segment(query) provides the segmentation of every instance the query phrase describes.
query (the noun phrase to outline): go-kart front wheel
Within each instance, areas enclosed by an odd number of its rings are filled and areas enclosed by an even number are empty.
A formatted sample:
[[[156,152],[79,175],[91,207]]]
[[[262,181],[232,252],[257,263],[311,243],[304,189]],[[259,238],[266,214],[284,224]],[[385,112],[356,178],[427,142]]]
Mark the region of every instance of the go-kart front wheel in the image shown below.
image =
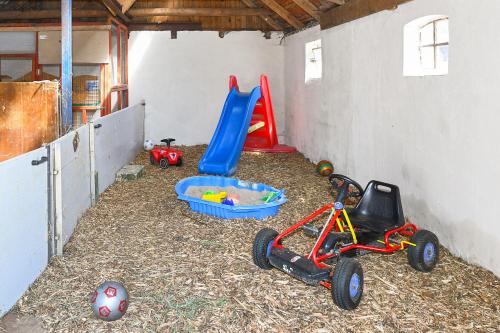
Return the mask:
[[[278,232],[272,229],[268,228],[264,228],[259,231],[256,236],[253,245],[253,249],[252,254],[254,263],[259,267],[267,270],[272,269],[273,266],[270,263],[267,256],[268,249],[274,239],[278,236]]]
[[[439,260],[439,242],[437,236],[433,233],[427,230],[419,230],[411,237],[410,242],[416,245],[414,246],[410,245],[408,248],[408,263],[415,269],[422,272],[431,272]]]
[[[331,283],[331,292],[334,303],[343,310],[354,310],[360,303],[363,291],[364,280],[363,279],[363,271],[360,263],[355,259],[343,257],[339,260],[335,267]]]

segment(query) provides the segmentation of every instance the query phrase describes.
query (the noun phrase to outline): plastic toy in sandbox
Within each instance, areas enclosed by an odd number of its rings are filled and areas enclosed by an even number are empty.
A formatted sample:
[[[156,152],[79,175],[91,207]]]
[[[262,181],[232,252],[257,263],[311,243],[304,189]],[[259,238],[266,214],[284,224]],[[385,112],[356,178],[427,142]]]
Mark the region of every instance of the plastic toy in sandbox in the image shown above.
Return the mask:
[[[439,260],[439,240],[431,231],[420,230],[413,224],[405,222],[398,186],[371,180],[364,190],[358,183],[343,175],[332,174],[329,179],[337,195],[335,203],[326,205],[281,233],[265,227],[256,235],[253,246],[253,261],[259,268],[268,269],[275,267],[304,282],[309,285],[321,285],[330,289],[334,303],[342,309],[351,310],[356,308],[360,303],[363,291],[363,272],[361,264],[353,257],[370,252],[390,254],[399,251],[407,250],[408,263],[419,272],[431,272]],[[309,254],[303,256],[292,251],[284,246],[285,239],[297,230],[302,230],[306,235],[315,239],[314,245]],[[344,200],[350,197],[361,198],[353,209],[344,209]],[[328,217],[321,228],[314,225],[315,219],[327,213]]]
[[[183,166],[183,153],[181,150],[177,149],[171,147],[171,143],[176,140],[172,138],[168,138],[161,140],[162,144],[160,145],[153,145],[153,148],[151,148],[152,142],[151,140],[146,140],[144,144],[144,148],[150,152],[150,163],[153,165],[159,165],[161,169],[166,169],[170,166]]]
[[[218,176],[197,176],[186,178],[178,182],[175,188],[179,199],[188,202],[193,211],[214,216],[228,219],[237,218],[250,218],[263,219],[269,216],[273,216],[277,214],[281,205],[287,201],[284,191],[264,184],[248,182],[237,179]]]

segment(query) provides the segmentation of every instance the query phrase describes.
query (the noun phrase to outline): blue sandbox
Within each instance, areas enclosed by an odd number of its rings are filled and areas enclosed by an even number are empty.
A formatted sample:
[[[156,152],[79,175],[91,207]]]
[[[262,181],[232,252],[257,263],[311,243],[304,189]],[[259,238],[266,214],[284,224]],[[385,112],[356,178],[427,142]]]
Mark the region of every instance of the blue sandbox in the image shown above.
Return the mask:
[[[184,195],[189,186],[211,186],[226,187],[233,186],[239,188],[260,192],[265,191],[270,191],[279,192],[279,190],[265,184],[253,183],[237,179],[217,176],[197,176],[186,178],[178,182],[175,187],[178,199],[187,201],[193,211],[219,217],[226,219],[249,218],[263,219],[269,216],[277,215],[280,205],[288,201],[283,193],[276,199],[269,203],[264,203],[260,205],[246,206],[233,206],[206,201],[199,198],[191,197]]]

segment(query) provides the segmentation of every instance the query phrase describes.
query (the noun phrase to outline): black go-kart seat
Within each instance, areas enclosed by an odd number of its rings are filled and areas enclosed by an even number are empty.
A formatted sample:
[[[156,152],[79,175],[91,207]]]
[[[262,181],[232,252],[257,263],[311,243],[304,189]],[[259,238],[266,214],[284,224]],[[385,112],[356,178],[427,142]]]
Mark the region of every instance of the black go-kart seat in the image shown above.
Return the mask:
[[[367,229],[372,232],[381,234],[401,226],[405,224],[405,220],[401,202],[399,188],[395,185],[372,180],[368,184],[361,198],[356,207],[348,211],[351,222],[355,227]]]

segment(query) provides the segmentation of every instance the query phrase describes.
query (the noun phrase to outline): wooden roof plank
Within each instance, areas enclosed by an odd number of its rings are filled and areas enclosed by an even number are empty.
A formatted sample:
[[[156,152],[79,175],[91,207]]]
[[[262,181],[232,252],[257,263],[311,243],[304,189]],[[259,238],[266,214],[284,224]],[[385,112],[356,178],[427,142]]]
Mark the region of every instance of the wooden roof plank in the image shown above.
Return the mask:
[[[279,31],[285,30],[284,29],[284,27],[270,16],[271,15],[259,15],[263,21],[264,20],[272,29]],[[258,8],[258,7],[254,0],[241,0],[244,4],[251,8]]]
[[[301,8],[312,17],[319,22],[320,18],[320,15],[318,10],[314,4],[313,4],[308,0],[293,0],[293,2]]]
[[[165,16],[207,16],[216,17],[239,16],[252,16],[269,15],[270,13],[267,9],[261,8],[209,8],[211,7],[203,8],[177,8],[170,7],[166,8],[144,8],[130,9],[128,13],[133,17]]]
[[[304,27],[304,24],[294,16],[286,9],[274,0],[259,0],[263,3],[292,26],[297,29],[300,29]]]

